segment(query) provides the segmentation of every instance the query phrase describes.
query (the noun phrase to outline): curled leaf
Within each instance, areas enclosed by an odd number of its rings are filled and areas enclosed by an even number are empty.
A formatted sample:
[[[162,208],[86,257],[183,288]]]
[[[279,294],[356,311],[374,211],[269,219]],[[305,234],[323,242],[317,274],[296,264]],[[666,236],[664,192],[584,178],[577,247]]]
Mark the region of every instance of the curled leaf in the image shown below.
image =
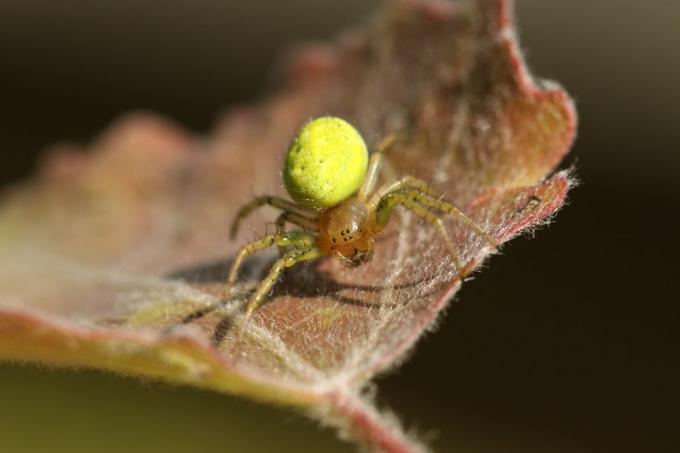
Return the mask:
[[[86,151],[76,146],[55,148],[35,180],[5,193],[0,212],[0,358],[100,368],[128,374],[154,377],[309,409],[372,448],[393,451],[420,448],[384,420],[358,396],[369,379],[400,362],[463,283],[435,229],[403,212],[377,243],[374,261],[352,270],[329,258],[289,270],[244,330],[237,328],[246,298],[271,263],[272,253],[249,260],[234,297],[223,301],[220,291],[232,256],[240,245],[265,231],[274,219],[269,211],[252,217],[236,241],[227,240],[228,224],[238,208],[254,194],[284,195],[279,173],[285,148],[298,127],[311,117],[329,114],[345,118],[359,129],[372,147],[390,132],[405,138],[389,155],[395,175],[410,174],[429,181],[502,243],[552,215],[562,204],[570,182],[563,172],[546,179],[567,152],[575,134],[575,115],[569,96],[551,83],[536,84],[525,69],[512,32],[509,2],[481,0],[470,6],[434,0],[394,0],[366,29],[345,35],[333,45],[309,45],[292,58],[281,90],[260,105],[231,110],[210,137],[195,137],[158,118],[138,113],[116,123]],[[453,217],[444,220],[469,273],[493,251],[483,239]]]

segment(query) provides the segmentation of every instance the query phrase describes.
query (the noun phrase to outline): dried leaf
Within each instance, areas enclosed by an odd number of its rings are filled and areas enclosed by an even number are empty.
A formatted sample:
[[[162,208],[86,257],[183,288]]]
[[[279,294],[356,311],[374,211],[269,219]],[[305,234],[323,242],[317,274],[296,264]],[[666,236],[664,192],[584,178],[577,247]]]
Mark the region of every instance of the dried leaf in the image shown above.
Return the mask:
[[[128,374],[159,378],[305,408],[372,448],[394,451],[419,448],[358,397],[369,379],[398,363],[462,285],[441,238],[430,226],[403,212],[377,244],[375,260],[356,269],[347,269],[331,258],[291,269],[243,331],[238,327],[244,301],[275,255],[267,254],[249,261],[236,296],[226,301],[219,297],[229,264],[226,260],[244,242],[271,229],[271,211],[253,217],[236,242],[227,240],[228,225],[237,208],[254,194],[283,194],[279,172],[284,152],[296,129],[310,117],[331,113],[353,122],[373,146],[389,132],[398,132],[406,138],[390,155],[396,175],[411,174],[430,181],[503,243],[526,228],[544,221],[561,206],[570,183],[564,172],[545,180],[568,150],[575,132],[575,113],[566,92],[545,81],[539,89],[525,69],[513,35],[508,1],[480,1],[471,6],[430,0],[394,0],[365,30],[348,33],[333,46],[311,45],[299,51],[290,64],[284,85],[267,103],[231,111],[209,138],[195,137],[152,115],[135,114],[114,125],[87,150],[65,145],[53,150],[36,180],[7,192],[0,208],[0,358],[100,368]],[[446,219],[446,224],[470,272],[494,250],[456,219]]]

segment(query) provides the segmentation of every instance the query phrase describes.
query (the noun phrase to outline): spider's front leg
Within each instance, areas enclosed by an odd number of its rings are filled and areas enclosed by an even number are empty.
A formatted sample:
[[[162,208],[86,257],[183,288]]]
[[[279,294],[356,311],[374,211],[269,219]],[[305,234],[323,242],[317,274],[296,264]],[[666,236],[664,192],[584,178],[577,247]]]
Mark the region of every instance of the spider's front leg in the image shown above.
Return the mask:
[[[286,213],[290,213],[291,217],[291,223],[295,223],[306,228],[310,225],[315,225],[314,220],[317,214],[293,202],[280,197],[270,196],[259,196],[254,199],[240,208],[233,220],[230,231],[230,237],[233,239],[238,231],[241,220],[257,209],[263,206],[268,205],[280,210]]]
[[[421,205],[402,193],[396,192],[387,195],[380,200],[375,211],[377,224],[382,228],[386,226],[390,218],[393,211],[398,204],[410,210],[434,226],[439,231],[454,262],[457,271],[462,268],[458,256],[458,252],[454,243],[440,218]]]
[[[287,222],[301,227],[309,231],[318,231],[318,223],[316,222],[289,211],[283,211],[277,218],[275,223],[277,234],[285,234],[285,226]],[[279,254],[282,258],[285,252],[285,246],[278,245]]]
[[[223,291],[223,297],[229,297],[231,289],[237,278],[239,270],[245,258],[257,252],[276,245],[280,247],[288,247],[292,249],[285,253],[272,267],[269,274],[260,284],[248,304],[246,318],[257,308],[278,278],[282,270],[299,262],[315,259],[322,255],[316,246],[316,237],[309,233],[301,231],[290,231],[268,235],[261,239],[247,244],[241,248],[232,266]]]
[[[424,193],[417,189],[404,192],[404,195],[408,197],[412,200],[416,201],[428,207],[456,217],[464,222],[483,238],[494,249],[498,248],[499,244],[495,239],[477,223],[468,216],[459,208],[452,203],[440,198],[436,198]]]
[[[414,203],[426,206],[446,214],[454,216],[460,219],[486,240],[489,245],[495,249],[499,246],[498,242],[487,232],[455,205],[448,201],[437,195],[433,188],[425,181],[409,176],[407,176],[395,182],[381,187],[371,198],[369,202],[370,209],[376,210],[382,201],[386,198],[398,192]]]
[[[273,265],[268,275],[260,284],[250,299],[247,306],[245,316],[245,322],[247,322],[252,314],[259,306],[266,297],[273,286],[285,268],[291,267],[301,262],[313,260],[322,256],[324,254],[315,246],[307,249],[301,248],[292,250],[286,253],[278,260]]]
[[[292,231],[290,232],[280,232],[266,236],[261,239],[254,241],[243,246],[240,250],[231,268],[226,282],[224,291],[225,297],[228,296],[231,288],[235,282],[240,268],[245,258],[257,252],[276,245],[280,247],[286,247],[291,246],[300,249],[308,249],[314,247],[316,241],[313,235],[300,231]]]

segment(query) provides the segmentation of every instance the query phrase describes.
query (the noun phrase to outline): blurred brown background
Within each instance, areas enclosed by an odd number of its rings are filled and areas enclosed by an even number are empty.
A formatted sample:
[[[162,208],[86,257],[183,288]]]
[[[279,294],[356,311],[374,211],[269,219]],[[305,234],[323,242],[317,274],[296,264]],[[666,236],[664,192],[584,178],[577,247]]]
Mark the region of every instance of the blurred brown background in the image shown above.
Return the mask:
[[[660,0],[573,1],[517,0],[520,37],[534,74],[559,80],[576,99],[580,117],[579,139],[566,166],[575,163],[581,183],[553,225],[539,232],[535,240],[516,240],[463,290],[434,335],[429,335],[406,364],[379,382],[379,402],[395,410],[407,425],[433,431],[433,448],[446,452],[679,452],[678,425],[680,353],[676,221],[680,205],[680,130],[677,111],[680,105],[680,3]],[[197,132],[209,130],[218,113],[228,104],[256,100],[270,85],[272,66],[284,45],[305,39],[329,37],[375,8],[377,0],[251,0],[247,2],[207,0],[57,0],[0,0],[0,183],[10,183],[30,176],[41,147],[59,140],[88,141],[122,112],[141,108],[158,112]],[[216,394],[120,379],[92,372],[76,372],[3,365],[0,369],[0,450],[11,452],[59,451],[80,452],[352,451],[346,446],[298,415]]]

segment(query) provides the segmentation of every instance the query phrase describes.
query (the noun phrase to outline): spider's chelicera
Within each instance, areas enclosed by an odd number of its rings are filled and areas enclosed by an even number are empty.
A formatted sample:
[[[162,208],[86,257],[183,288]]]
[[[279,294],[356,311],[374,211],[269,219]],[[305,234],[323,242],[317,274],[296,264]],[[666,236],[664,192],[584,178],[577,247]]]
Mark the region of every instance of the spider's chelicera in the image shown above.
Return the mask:
[[[264,300],[284,269],[299,263],[325,256],[334,256],[347,266],[354,267],[369,261],[373,256],[375,237],[385,229],[395,208],[400,205],[421,217],[439,231],[458,270],[462,269],[456,248],[442,221],[434,212],[456,216],[485,238],[490,245],[496,247],[495,240],[456,206],[435,193],[427,183],[409,175],[375,189],[386,152],[396,141],[395,134],[385,138],[369,159],[366,146],[360,134],[347,121],[334,117],[322,117],[311,121],[302,128],[289,148],[283,172],[285,186],[294,201],[274,196],[257,197],[238,211],[231,228],[232,239],[236,234],[241,220],[259,207],[268,205],[282,211],[276,220],[277,232],[243,246],[231,268],[226,284],[225,295],[229,294],[244,258],[256,252],[277,245],[282,255],[273,265],[268,275],[259,285],[247,304],[246,320]],[[286,223],[301,228],[293,231],[285,231]]]

